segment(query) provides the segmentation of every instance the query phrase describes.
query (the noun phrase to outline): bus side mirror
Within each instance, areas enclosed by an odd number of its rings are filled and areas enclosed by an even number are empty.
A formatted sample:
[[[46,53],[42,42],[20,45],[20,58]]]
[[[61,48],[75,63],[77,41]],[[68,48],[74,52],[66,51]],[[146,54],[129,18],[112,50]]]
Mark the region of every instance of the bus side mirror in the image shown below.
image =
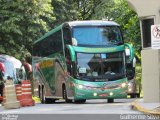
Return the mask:
[[[124,46],[125,46],[126,58],[128,59],[128,61],[132,62],[134,58],[134,47],[133,49],[132,45],[125,43]],[[127,57],[128,57],[129,58],[127,58]]]

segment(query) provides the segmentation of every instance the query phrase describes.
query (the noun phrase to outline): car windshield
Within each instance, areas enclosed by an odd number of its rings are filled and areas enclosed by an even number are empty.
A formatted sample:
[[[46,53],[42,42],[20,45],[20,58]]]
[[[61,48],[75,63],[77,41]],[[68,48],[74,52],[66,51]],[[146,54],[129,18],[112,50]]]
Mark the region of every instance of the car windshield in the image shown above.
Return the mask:
[[[125,77],[125,71],[124,56],[124,52],[117,52],[115,53],[111,53],[95,54],[77,53],[77,78],[82,80],[93,81],[111,81],[121,79]]]
[[[106,45],[110,46],[111,45],[117,45],[123,43],[122,36],[120,30],[118,26],[89,26],[90,27],[84,26],[86,27],[82,26],[84,27],[74,27],[73,30],[73,39],[76,40],[77,44],[77,45],[81,46],[79,45],[102,45],[100,46],[105,45],[106,47]]]

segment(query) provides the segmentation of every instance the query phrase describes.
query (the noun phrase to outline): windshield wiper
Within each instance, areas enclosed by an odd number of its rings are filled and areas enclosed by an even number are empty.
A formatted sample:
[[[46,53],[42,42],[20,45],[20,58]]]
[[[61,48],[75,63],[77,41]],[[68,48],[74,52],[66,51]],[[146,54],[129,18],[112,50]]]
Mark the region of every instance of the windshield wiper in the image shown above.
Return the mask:
[[[122,45],[124,43],[122,42],[115,42],[114,45]]]
[[[108,74],[104,75],[109,79],[107,80],[114,80],[121,79],[125,77],[125,74],[117,73],[113,74]]]
[[[106,79],[106,77],[104,76],[79,76],[76,78],[86,80],[93,81],[97,79]]]
[[[125,77],[125,74],[117,73],[113,74],[108,74],[97,76],[77,76],[77,80],[78,79],[89,81],[98,81],[99,78],[99,80],[102,79],[107,79],[107,81],[109,81],[121,79]]]

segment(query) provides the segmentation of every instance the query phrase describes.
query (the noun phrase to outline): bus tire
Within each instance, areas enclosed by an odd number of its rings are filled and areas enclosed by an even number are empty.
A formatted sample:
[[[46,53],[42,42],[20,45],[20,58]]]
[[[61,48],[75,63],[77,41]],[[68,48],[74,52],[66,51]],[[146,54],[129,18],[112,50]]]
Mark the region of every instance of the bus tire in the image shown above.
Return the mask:
[[[133,93],[129,96],[132,98],[136,98],[136,93]]]
[[[82,104],[86,102],[86,99],[81,99],[83,100],[74,100],[74,102],[78,104]]]
[[[137,98],[140,98],[140,93],[137,93],[136,97],[137,95]]]
[[[66,88],[64,84],[62,88],[63,90],[62,89],[63,93],[63,100],[64,98],[66,103],[71,103],[73,101],[69,99],[68,100]]]
[[[46,98],[44,94],[44,86],[40,87],[41,89],[40,99],[42,104],[46,104],[55,103],[56,99],[50,98]]]
[[[108,101],[108,103],[113,103],[114,101],[114,99],[113,98],[109,98]]]
[[[55,99],[51,98],[46,98],[45,96],[45,104],[48,104],[55,103]]]
[[[38,97],[41,98],[41,86],[39,84],[38,89]]]
[[[41,89],[41,94],[40,99],[42,104],[45,104],[45,100],[44,93],[44,86],[42,86]]]

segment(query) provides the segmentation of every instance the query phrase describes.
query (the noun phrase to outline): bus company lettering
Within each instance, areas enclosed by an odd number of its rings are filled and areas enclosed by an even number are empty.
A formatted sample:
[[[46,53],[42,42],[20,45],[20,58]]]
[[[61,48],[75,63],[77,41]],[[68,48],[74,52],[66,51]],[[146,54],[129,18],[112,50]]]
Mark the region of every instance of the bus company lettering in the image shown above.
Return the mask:
[[[105,83],[101,86],[104,88],[114,88],[119,87],[119,83],[109,82],[111,83]]]
[[[116,48],[95,48],[97,49],[91,48],[85,48],[82,50],[86,51],[90,51],[91,50],[93,52],[113,52],[117,50]]]

